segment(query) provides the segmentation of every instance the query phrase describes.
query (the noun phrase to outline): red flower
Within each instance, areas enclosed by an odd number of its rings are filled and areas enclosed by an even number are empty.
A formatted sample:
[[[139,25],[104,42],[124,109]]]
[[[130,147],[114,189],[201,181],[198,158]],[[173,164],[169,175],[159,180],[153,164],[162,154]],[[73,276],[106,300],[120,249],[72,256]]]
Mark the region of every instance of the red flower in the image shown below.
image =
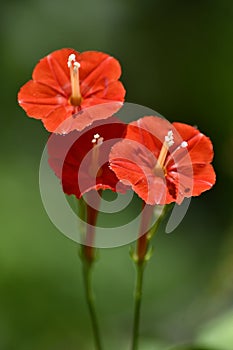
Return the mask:
[[[26,112],[31,117],[42,120],[46,129],[52,132],[66,133],[73,129],[81,130],[92,123],[93,121],[109,117],[121,107],[124,100],[125,90],[121,82],[118,80],[121,74],[121,68],[119,62],[114,58],[102,52],[89,51],[80,53],[72,49],[65,48],[52,53],[40,60],[33,71],[32,80],[28,81],[20,90],[18,94],[18,100],[20,105]],[[86,108],[97,105],[96,109]]]
[[[150,116],[141,119],[128,125],[127,132],[124,140],[113,146],[110,155],[110,166],[121,182],[131,185],[133,190],[148,204],[152,205],[159,204],[167,204],[173,202],[181,203],[185,197],[196,196],[211,188],[215,182],[215,173],[211,164],[213,157],[213,150],[211,140],[201,133],[194,127],[180,123],[175,123],[171,124],[167,121],[158,117]]]
[[[125,186],[121,184],[118,186],[119,181],[114,172],[109,167],[109,153],[112,146],[117,142],[123,138],[126,130],[126,125],[121,122],[116,118],[112,117],[105,121],[97,121],[92,126],[87,128],[81,132],[74,131],[65,136],[53,134],[51,135],[47,144],[49,157],[49,164],[55,173],[61,180],[64,192],[69,195],[74,194],[78,199],[85,193],[91,190],[110,189],[114,191],[125,192]]]

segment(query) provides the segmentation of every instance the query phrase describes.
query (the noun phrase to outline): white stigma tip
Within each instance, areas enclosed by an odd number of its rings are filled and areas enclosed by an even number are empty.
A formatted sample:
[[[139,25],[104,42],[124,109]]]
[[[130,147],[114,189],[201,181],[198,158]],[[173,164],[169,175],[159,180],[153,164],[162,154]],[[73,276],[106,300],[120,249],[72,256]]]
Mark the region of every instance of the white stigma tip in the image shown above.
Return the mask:
[[[98,139],[100,136],[98,133],[94,135],[94,139]]]
[[[184,140],[181,144],[182,149],[183,148],[186,148],[188,145],[189,144],[185,141]]]
[[[97,140],[94,138],[92,139],[92,143],[96,143]]]
[[[168,132],[168,133],[165,137],[165,142],[166,142],[168,147],[171,147],[174,143],[173,131],[171,130],[169,131]]]

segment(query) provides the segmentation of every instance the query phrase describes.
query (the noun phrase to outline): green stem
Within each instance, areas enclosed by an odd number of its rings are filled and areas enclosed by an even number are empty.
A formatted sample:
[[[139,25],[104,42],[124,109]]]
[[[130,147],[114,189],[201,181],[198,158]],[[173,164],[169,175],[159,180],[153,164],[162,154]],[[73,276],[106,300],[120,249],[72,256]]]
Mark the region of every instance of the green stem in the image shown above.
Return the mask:
[[[137,241],[137,246],[136,251],[131,253],[131,256],[135,264],[136,268],[136,280],[134,300],[134,317],[133,324],[132,345],[131,350],[138,350],[139,332],[140,318],[142,295],[143,279],[144,269],[148,260],[151,258],[152,252],[150,245],[150,241],[157,231],[160,224],[164,217],[167,209],[165,205],[154,225],[150,228],[150,223],[153,213],[153,207],[145,205],[143,202],[143,209],[139,231],[139,237]]]
[[[140,264],[136,264],[136,282],[135,293],[134,300],[135,298],[134,309],[133,332],[132,349],[133,350],[137,350],[138,348],[139,332],[140,314],[141,310],[142,290],[143,280],[144,264],[142,263]]]
[[[96,250],[93,245],[94,243],[96,223],[97,221],[98,211],[97,209],[100,202],[100,197],[96,197],[95,193],[89,192],[86,196],[90,203],[95,204],[95,208],[90,205],[82,198],[79,202],[79,214],[82,220],[86,222],[86,225],[82,224],[80,228],[83,235],[83,244],[81,247],[81,252],[80,256],[82,261],[82,267],[84,286],[84,290],[90,316],[96,350],[102,350],[101,340],[99,328],[95,306],[94,295],[92,288],[92,275],[93,265],[96,259]],[[101,192],[98,193],[101,195]]]
[[[85,292],[85,295],[88,307],[91,320],[92,328],[94,336],[95,346],[96,350],[100,350],[102,349],[100,333],[97,318],[94,300],[94,296],[91,284],[92,266],[92,262],[87,261],[83,259],[82,261],[83,263],[83,276]]]

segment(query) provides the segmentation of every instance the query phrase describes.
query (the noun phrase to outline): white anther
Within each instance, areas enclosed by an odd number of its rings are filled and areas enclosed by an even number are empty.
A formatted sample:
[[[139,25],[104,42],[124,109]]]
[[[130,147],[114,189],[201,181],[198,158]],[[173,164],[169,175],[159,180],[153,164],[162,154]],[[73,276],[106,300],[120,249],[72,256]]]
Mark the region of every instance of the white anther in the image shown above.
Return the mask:
[[[67,64],[70,69],[71,66],[73,61],[74,63],[76,61],[76,57],[75,54],[70,54],[68,58]]]
[[[80,68],[80,63],[76,61],[74,63],[74,68],[77,68],[75,69]]]
[[[169,131],[168,132],[168,133],[165,137],[165,141],[168,147],[171,147],[174,143],[173,131],[171,130]]]
[[[98,134],[95,134],[92,140],[93,145],[95,142],[98,146],[102,144],[104,139],[102,138],[104,137],[99,137],[101,136],[97,133]]]

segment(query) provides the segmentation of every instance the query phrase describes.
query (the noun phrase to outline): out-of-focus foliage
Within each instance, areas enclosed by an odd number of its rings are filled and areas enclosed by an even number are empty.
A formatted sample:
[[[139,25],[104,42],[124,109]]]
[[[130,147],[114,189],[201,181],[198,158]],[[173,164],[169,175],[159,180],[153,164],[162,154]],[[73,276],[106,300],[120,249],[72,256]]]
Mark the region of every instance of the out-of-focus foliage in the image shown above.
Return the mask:
[[[214,349],[230,350],[232,348],[233,340],[233,331],[232,333],[233,325],[233,315],[232,308],[230,311],[224,314],[216,319],[213,320],[207,325],[202,328],[198,338],[198,342],[206,346],[212,347]]]
[[[32,69],[40,58],[57,48],[72,47],[80,51],[89,50],[105,51],[119,59],[123,70],[122,80],[127,90],[127,101],[147,106],[157,111],[171,121],[179,121],[196,125],[214,142],[215,154],[214,163],[218,179],[214,189],[198,198],[193,199],[186,217],[174,233],[165,236],[162,228],[154,240],[155,253],[146,270],[143,300],[141,330],[141,350],[164,349],[177,344],[197,344],[197,348],[229,349],[230,322],[224,314],[232,306],[233,288],[233,224],[232,220],[233,144],[232,128],[233,124],[233,3],[229,1],[175,1],[149,0],[133,2],[129,0],[66,0],[18,0],[1,1],[1,53],[0,57],[1,83],[1,225],[0,248],[0,350],[46,350],[73,349],[92,350],[91,330],[83,293],[80,265],[76,245],[59,233],[49,220],[41,203],[38,182],[38,172],[40,157],[48,135],[39,121],[27,118],[16,102],[17,91],[31,76]],[[132,293],[134,282],[134,270],[126,247],[99,251],[100,258],[95,268],[94,281],[101,325],[106,349],[126,349],[129,344],[132,316]],[[204,328],[205,324],[222,315],[217,324]]]

